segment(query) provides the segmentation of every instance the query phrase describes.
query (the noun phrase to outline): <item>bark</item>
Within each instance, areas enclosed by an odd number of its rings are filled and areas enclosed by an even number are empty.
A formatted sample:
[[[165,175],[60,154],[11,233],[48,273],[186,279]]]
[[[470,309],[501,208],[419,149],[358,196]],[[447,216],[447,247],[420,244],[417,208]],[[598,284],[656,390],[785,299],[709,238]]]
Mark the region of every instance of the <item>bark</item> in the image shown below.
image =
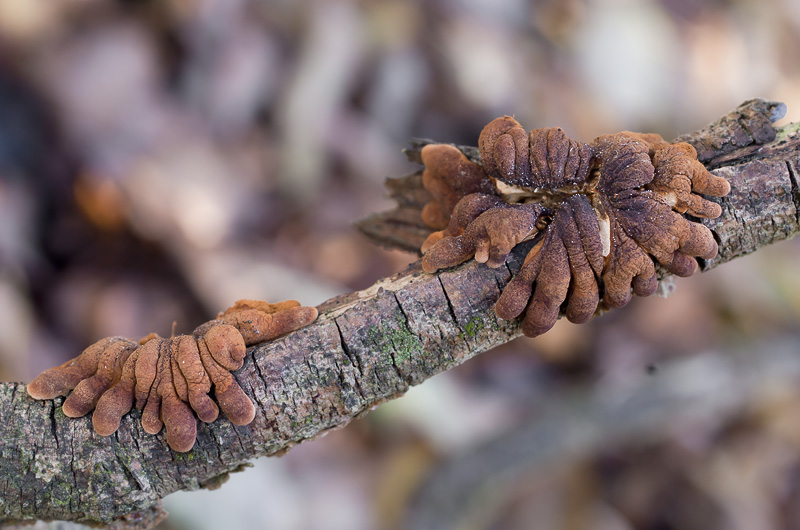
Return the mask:
[[[398,397],[410,387],[479,353],[521,335],[518,322],[499,320],[492,308],[503,287],[520,265],[525,248],[518,249],[506,266],[495,270],[472,262],[434,275],[424,274],[416,262],[404,271],[365,290],[338,297],[321,304],[319,321],[282,339],[250,348],[244,367],[234,375],[256,405],[256,417],[249,426],[235,427],[224,419],[199,425],[197,444],[188,454],[175,453],[168,448],[163,432],[155,437],[143,432],[138,411],[125,416],[117,433],[105,438],[93,433],[90,416],[70,420],[61,412],[62,399],[38,402],[29,398],[22,383],[0,384],[0,524],[41,519],[66,520],[120,527],[151,527],[163,514],[159,500],[176,490],[218,486],[229,472],[239,470],[252,458],[283,453],[294,445],[340,427],[384,401]],[[704,148],[704,162],[731,180],[733,191],[723,201],[723,217],[706,223],[719,236],[720,256],[702,265],[704,270],[799,232],[796,166],[800,151],[800,123],[774,131],[769,121],[781,110],[779,104],[754,99],[709,127],[685,138]],[[393,235],[381,241],[406,244],[425,230],[415,223],[425,197],[414,177],[392,181],[407,226],[397,231],[398,217],[385,214],[360,225],[377,227],[373,232]],[[423,141],[407,152],[413,159]],[[465,150],[476,157],[474,148]]]

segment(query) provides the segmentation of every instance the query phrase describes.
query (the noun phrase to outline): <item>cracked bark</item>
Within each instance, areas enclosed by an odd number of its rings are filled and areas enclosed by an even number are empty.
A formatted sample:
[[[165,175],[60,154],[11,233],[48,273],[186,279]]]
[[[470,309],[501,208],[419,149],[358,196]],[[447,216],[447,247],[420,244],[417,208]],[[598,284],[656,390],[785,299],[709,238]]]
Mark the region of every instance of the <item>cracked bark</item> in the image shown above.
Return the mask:
[[[321,304],[319,321],[282,339],[252,347],[236,378],[256,405],[256,417],[249,426],[236,427],[224,419],[198,426],[198,440],[192,451],[183,455],[169,450],[163,432],[155,437],[143,432],[138,411],[125,416],[116,434],[103,438],[92,431],[91,416],[71,420],[60,411],[63,400],[33,401],[20,383],[0,384],[0,524],[44,519],[99,523],[113,527],[151,527],[163,514],[159,500],[175,490],[218,486],[229,472],[240,470],[252,458],[283,453],[294,445],[340,427],[384,401],[398,397],[411,386],[521,334],[516,321],[503,321],[494,316],[493,305],[512,273],[519,269],[526,247],[516,250],[507,266],[494,269],[473,262],[433,275],[422,273],[419,262],[363,291],[340,296]],[[791,124],[775,131],[769,123],[782,111],[779,104],[753,99],[703,130],[681,138],[697,146],[706,164],[730,180],[733,192],[722,200],[723,216],[705,223],[716,233],[720,246],[720,256],[701,265],[705,270],[800,232],[800,192],[797,185],[797,165],[800,154],[800,124]],[[360,223],[360,228],[384,244],[416,249],[427,232],[419,220],[419,208],[426,198],[417,175],[389,181],[399,205],[395,211],[376,215]],[[413,161],[424,142],[418,142],[407,152]],[[463,148],[472,158],[477,156],[475,148]]]

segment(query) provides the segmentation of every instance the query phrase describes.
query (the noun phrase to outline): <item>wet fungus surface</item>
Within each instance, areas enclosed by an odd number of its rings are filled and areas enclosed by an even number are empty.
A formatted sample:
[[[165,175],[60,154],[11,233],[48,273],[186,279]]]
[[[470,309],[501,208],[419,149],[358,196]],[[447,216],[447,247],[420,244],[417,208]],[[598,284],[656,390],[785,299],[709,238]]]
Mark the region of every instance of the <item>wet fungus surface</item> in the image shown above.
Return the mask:
[[[423,219],[434,231],[422,246],[424,271],[431,272],[454,266],[472,258],[491,267],[502,266],[511,250],[522,241],[536,240],[520,269],[503,291],[495,307],[498,316],[508,320],[522,315],[522,329],[526,336],[537,336],[551,329],[561,311],[573,323],[586,322],[599,308],[624,307],[634,294],[647,297],[657,290],[656,262],[675,275],[688,277],[699,269],[697,260],[715,257],[718,245],[709,229],[683,215],[711,219],[720,216],[722,207],[700,195],[722,197],[731,190],[727,181],[706,171],[690,144],[665,142],[659,135],[624,132],[598,137],[590,145],[572,140],[559,128],[540,128],[527,133],[514,119],[507,116],[493,120],[482,130],[479,141],[481,166],[470,161],[454,146],[434,144],[423,147],[423,184],[433,197],[423,213]]]
[[[230,373],[242,367],[248,345],[271,340],[311,323],[317,316],[316,308],[303,306],[294,300],[274,304],[259,301],[241,300],[213,320],[199,326],[192,334],[166,338],[150,335],[137,342],[123,337],[104,338],[90,346],[77,357],[59,366],[45,371],[28,384],[27,391],[34,399],[48,399],[69,394],[62,407],[65,416],[82,417],[93,410],[92,423],[97,434],[108,436],[119,428],[121,418],[134,407],[142,412],[141,425],[147,433],[158,434],[165,427],[167,444],[175,451],[186,452],[193,447],[197,433],[197,418],[208,423],[217,419],[220,409],[234,425],[248,425],[254,417],[255,407]]]

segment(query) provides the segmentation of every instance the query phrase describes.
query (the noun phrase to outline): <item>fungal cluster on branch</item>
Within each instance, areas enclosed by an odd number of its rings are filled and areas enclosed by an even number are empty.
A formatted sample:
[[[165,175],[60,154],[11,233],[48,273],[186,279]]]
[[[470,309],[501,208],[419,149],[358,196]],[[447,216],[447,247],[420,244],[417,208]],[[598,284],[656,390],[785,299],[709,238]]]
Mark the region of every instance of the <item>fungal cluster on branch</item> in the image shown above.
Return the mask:
[[[647,297],[657,290],[656,262],[677,276],[690,276],[699,268],[696,258],[709,259],[717,254],[717,244],[709,228],[682,215],[713,219],[721,214],[721,206],[700,196],[725,196],[731,188],[726,180],[708,173],[689,144],[665,142],[659,135],[625,132],[597,137],[590,145],[572,140],[559,128],[540,128],[527,133],[514,119],[507,116],[493,120],[482,130],[479,141],[481,165],[473,163],[453,145],[431,144],[422,148],[423,184],[433,197],[422,211],[423,221],[436,231],[423,243],[423,268],[427,273],[454,266],[472,258],[491,267],[501,267],[516,244],[536,239],[520,270],[505,288],[495,306],[498,317],[512,319],[524,314],[522,324],[523,334],[534,337],[551,329],[562,310],[571,322],[585,323],[599,307],[614,308],[625,306],[634,294]]]
[[[295,301],[285,301],[274,304],[260,301],[241,300],[213,320],[200,325],[191,335],[163,338],[153,334],[137,341],[119,337],[104,338],[87,348],[77,357],[36,377],[26,388],[34,399],[48,399],[69,394],[61,408],[68,417],[81,417],[93,410],[92,423],[97,434],[108,436],[118,429],[122,417],[134,407],[142,411],[141,425],[147,433],[156,434],[165,426],[167,443],[174,451],[187,452],[194,446],[197,432],[196,417],[205,422],[212,422],[219,416],[219,408],[231,422],[237,425],[248,425],[254,417],[255,407],[230,373],[242,367],[247,346],[276,338],[311,323],[317,316],[316,308],[303,306]]]

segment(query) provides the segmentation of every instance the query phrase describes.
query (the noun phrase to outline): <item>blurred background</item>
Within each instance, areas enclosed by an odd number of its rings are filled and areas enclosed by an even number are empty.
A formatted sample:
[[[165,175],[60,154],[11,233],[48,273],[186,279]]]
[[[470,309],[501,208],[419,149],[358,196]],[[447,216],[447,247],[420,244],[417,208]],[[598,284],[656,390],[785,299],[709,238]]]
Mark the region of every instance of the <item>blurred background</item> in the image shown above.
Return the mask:
[[[785,101],[790,109],[784,123],[800,120],[800,4],[795,1],[574,0],[0,0],[0,381],[28,380],[103,336],[187,332],[240,298],[295,299],[311,306],[399,271],[416,256],[373,247],[351,228],[351,222],[392,205],[384,198],[383,178],[415,171],[400,152],[410,136],[474,145],[482,125],[498,115],[512,114],[528,128],[557,125],[581,140],[624,129],[657,132],[668,138],[699,128],[752,96]],[[790,240],[677,284],[670,298],[635,299],[628,307],[578,327],[563,321],[541,338],[516,340],[429,381],[340,431],[295,448],[284,457],[259,460],[217,491],[179,492],[167,498],[164,529],[265,528],[280,530],[443,528],[504,529],[800,529],[800,378],[793,353],[800,351],[800,242]],[[513,465],[493,460],[513,454]]]

